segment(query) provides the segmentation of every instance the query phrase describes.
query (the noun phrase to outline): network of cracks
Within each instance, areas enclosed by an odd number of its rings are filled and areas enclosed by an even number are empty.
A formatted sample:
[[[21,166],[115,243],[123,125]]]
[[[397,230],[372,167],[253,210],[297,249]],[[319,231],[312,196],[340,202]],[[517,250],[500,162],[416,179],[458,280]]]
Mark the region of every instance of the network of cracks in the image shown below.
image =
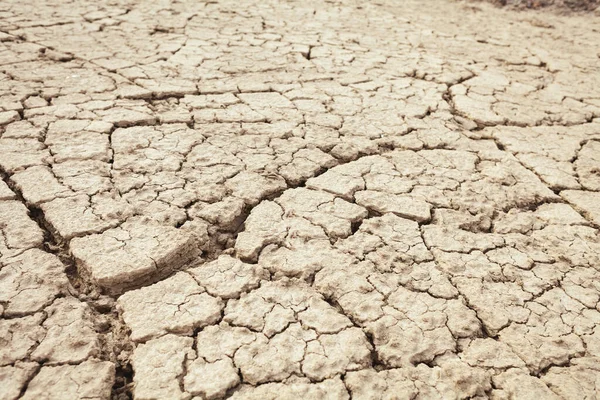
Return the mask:
[[[119,0],[109,4],[49,2],[25,8],[24,1],[6,0],[0,8],[0,399],[6,399],[452,399],[599,399],[600,395],[600,54],[592,53],[600,39],[600,23],[591,17],[517,13],[453,2],[264,1],[142,2]]]

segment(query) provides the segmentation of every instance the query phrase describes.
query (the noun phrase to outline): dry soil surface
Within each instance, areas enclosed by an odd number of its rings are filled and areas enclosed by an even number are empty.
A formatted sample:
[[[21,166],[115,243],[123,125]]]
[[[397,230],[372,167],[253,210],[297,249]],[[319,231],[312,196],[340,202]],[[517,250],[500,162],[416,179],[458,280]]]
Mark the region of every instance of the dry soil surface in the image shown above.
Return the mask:
[[[115,1],[111,2],[4,0],[0,5],[0,399],[227,399],[600,399],[600,21],[597,17],[506,12],[489,5],[437,0],[378,1]]]
[[[517,9],[534,9],[547,8],[560,13],[570,12],[574,11],[577,12],[581,11],[586,12],[597,10],[600,5],[599,0],[471,0],[474,1],[487,1],[500,6],[506,6]]]

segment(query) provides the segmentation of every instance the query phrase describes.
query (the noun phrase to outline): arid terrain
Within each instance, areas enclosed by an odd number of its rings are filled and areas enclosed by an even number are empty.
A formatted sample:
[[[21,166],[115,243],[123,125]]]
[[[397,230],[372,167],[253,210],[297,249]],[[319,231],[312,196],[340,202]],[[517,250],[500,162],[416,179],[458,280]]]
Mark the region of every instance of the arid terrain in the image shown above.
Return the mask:
[[[560,14],[548,11],[517,11],[488,4],[445,0],[314,1],[178,1],[2,0],[0,8],[0,399],[186,400],[193,399],[318,400],[433,399],[600,400],[600,17],[598,12]]]
[[[588,12],[598,10],[600,7],[600,0],[471,0],[474,1],[487,1],[498,6],[519,9],[538,9],[547,8],[559,13],[582,12]]]

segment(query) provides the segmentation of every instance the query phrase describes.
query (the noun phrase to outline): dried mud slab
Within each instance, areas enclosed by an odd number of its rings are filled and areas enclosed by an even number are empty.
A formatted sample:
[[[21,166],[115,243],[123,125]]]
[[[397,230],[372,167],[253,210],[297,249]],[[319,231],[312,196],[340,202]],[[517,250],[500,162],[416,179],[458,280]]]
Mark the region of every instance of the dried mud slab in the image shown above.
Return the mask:
[[[145,223],[141,221],[128,221],[117,228],[111,229],[102,233],[72,240],[70,248],[82,274],[87,274],[92,282],[112,293],[118,293],[130,288],[143,285],[160,279],[179,269],[199,256],[200,252],[193,236],[171,227]]]
[[[19,256],[8,258],[2,262],[2,266],[0,270],[0,301],[4,304],[4,316],[19,316],[34,313],[51,304],[55,299],[68,293],[69,280],[64,272],[65,267],[56,256],[35,248],[26,251]]]
[[[101,399],[108,398],[113,384],[114,376],[114,367],[110,362],[90,361],[86,361],[76,366],[67,365],[52,367],[42,367],[38,373],[28,385],[24,395],[21,397],[28,399],[66,397],[76,399]]]
[[[476,6],[451,1],[305,2],[176,2],[170,4],[130,1],[29,4],[31,0],[5,0],[0,13],[0,399],[215,400],[226,399],[591,399],[600,398],[600,115],[599,22],[590,14],[511,13],[480,2]]]

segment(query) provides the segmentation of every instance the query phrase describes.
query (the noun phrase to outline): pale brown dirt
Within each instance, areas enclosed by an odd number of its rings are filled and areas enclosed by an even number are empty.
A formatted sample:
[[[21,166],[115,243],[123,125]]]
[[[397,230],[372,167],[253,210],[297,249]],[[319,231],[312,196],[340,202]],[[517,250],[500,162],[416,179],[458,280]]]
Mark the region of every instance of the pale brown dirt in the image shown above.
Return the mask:
[[[557,12],[590,12],[596,10],[599,6],[598,0],[488,0],[493,4],[504,7],[520,9],[534,9],[532,10],[548,9]]]
[[[0,399],[187,399],[493,399],[598,399],[600,395],[600,21],[594,12],[579,12],[523,11],[481,3],[432,0],[380,1],[115,1],[109,2],[4,0],[0,5]]]

